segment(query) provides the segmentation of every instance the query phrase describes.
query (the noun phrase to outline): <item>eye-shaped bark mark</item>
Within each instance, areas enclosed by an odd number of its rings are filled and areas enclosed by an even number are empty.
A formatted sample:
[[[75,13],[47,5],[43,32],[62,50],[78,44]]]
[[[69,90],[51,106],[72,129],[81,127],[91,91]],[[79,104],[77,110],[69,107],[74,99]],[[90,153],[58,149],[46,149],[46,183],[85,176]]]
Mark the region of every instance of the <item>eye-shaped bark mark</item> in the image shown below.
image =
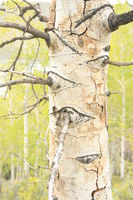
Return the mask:
[[[101,156],[101,154],[89,154],[91,155],[79,156],[81,157],[76,157],[75,160],[84,164],[88,164],[92,162],[97,159],[97,158]]]
[[[65,106],[67,107],[64,107],[59,110],[57,110],[52,113],[50,114],[52,114],[57,118],[57,122],[56,125],[62,126],[63,117],[64,113],[68,113],[70,116],[70,124],[73,125],[81,123],[84,123],[91,120],[92,119],[96,119],[92,116],[91,116],[88,114],[81,112],[74,108],[69,106]]]

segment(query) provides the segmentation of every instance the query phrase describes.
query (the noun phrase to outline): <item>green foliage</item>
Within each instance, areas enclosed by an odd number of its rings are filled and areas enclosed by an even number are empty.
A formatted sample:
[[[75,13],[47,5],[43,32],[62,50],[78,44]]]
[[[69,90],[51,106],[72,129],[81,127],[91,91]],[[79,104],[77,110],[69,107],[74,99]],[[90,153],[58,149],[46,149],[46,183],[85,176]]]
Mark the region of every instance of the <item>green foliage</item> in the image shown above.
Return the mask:
[[[133,109],[133,95],[132,91],[133,85],[132,77],[133,73],[133,66],[125,67],[119,67],[109,66],[108,75],[108,87],[111,92],[116,92],[120,94],[115,94],[108,98],[108,106],[109,128],[109,138],[110,144],[111,160],[111,164],[112,168],[115,168],[115,172],[112,178],[112,184],[113,194],[114,200],[129,200],[133,199],[133,182],[132,184],[133,175],[132,171],[133,171],[133,140],[132,130],[133,126],[132,107]],[[120,27],[116,32],[112,33],[111,44],[110,59],[115,61],[122,62],[126,62],[133,61],[132,55],[133,53],[133,42],[132,38],[133,28],[132,29],[133,23],[128,24],[128,25]],[[124,128],[125,139],[126,137],[125,150],[125,180],[120,179],[120,158],[121,154],[120,150],[121,146],[120,146],[122,131]],[[126,85],[125,86],[125,90],[126,106],[125,105],[126,113],[125,117],[126,119],[125,125],[122,121],[123,110],[122,95],[122,84]],[[123,13],[129,11],[130,7],[126,4],[122,5],[118,4],[119,5],[115,5],[115,9],[116,13]],[[122,75],[124,75],[124,84],[122,81]],[[111,154],[114,150],[115,154]]]
[[[9,181],[3,182],[2,185],[2,193],[0,193],[0,199],[5,200],[39,200],[47,200],[47,195],[46,180],[40,180],[34,177],[31,177],[25,181],[17,181],[17,180],[13,182]]]
[[[4,116],[4,118],[0,118],[0,173],[2,170],[2,176],[3,180],[2,185],[2,192],[0,195],[0,199],[3,200],[7,199],[12,200],[19,200],[23,199],[28,200],[33,199],[37,200],[46,199],[47,194],[48,170],[43,168],[49,165],[46,157],[46,152],[44,140],[45,134],[48,127],[49,120],[48,117],[48,102],[42,101],[33,111],[28,114],[28,129],[27,138],[29,142],[28,147],[28,151],[27,162],[34,168],[41,166],[38,170],[30,169],[29,173],[30,179],[24,179],[23,171],[24,165],[24,115],[16,115],[24,113],[24,101],[26,86],[22,85],[12,87],[8,92],[5,99],[3,96],[5,96],[7,88],[2,92],[0,88],[0,103],[1,107],[0,112],[0,116]],[[22,72],[28,72],[32,67],[32,74],[39,77],[44,77],[44,67],[48,65],[48,49],[45,43],[42,39],[32,39],[24,42],[22,50],[18,61],[15,67],[15,71]],[[17,41],[13,43],[5,46],[4,48],[0,49],[0,61],[1,59],[0,68],[3,69],[9,69],[15,59],[20,47],[22,41]],[[27,108],[28,111],[37,101],[37,100],[34,94],[38,97],[38,100],[44,96],[44,86],[34,86],[34,89],[29,85]],[[23,36],[21,32],[17,30],[1,28],[0,31],[0,44],[4,41],[9,40],[14,37],[19,36]],[[8,13],[6,15],[2,12],[0,12],[0,16],[3,20],[11,22],[18,23],[25,25],[25,23],[20,17],[15,14]],[[31,24],[34,27],[40,30],[44,29],[43,23],[40,23],[38,19],[34,19]],[[13,162],[15,173],[15,178],[20,180],[13,182],[9,181],[11,177],[11,168]],[[5,6],[6,6],[8,10],[12,9],[16,6],[12,1],[8,1]],[[10,75],[6,74],[5,77],[1,72],[0,77],[0,81],[9,81]],[[33,11],[28,11],[24,16],[27,21],[33,13]],[[14,75],[12,79],[22,79],[23,77],[19,75]],[[23,1],[19,0],[17,2],[21,5],[25,4]],[[7,114],[11,114],[12,112],[12,116]],[[48,140],[48,135],[46,139]],[[35,176],[35,171],[37,172]],[[12,159],[12,155],[14,155]]]
[[[133,193],[132,195],[133,188],[133,184],[132,179],[133,178],[129,177],[122,181],[119,176],[115,176],[112,178],[113,186],[112,184],[113,192],[113,199],[116,200],[132,200],[133,198]]]

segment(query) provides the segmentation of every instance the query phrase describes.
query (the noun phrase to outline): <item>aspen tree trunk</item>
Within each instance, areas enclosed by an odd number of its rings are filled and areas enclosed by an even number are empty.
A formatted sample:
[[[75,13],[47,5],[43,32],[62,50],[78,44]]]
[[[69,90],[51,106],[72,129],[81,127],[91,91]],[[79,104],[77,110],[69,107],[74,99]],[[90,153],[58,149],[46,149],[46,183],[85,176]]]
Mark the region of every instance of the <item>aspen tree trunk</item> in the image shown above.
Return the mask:
[[[15,155],[11,154],[11,180],[14,181],[15,177],[15,169],[14,160],[14,156]],[[9,108],[9,113],[12,113],[12,95],[10,94]],[[10,119],[10,126],[14,125],[13,124],[13,119]],[[12,150],[14,150],[13,145],[12,146]]]
[[[54,165],[53,161],[58,145],[59,136],[63,126],[63,120],[61,116],[62,111],[70,114],[71,119],[64,142],[64,149],[59,162],[58,172],[55,179],[53,199],[64,200],[112,200],[109,163],[108,142],[107,124],[106,119],[106,103],[107,99],[106,94],[107,88],[106,84],[107,74],[107,66],[102,62],[109,57],[108,56],[110,36],[110,31],[108,25],[108,17],[114,11],[107,0],[93,0],[89,1],[85,0],[54,0],[51,9],[51,21],[48,26],[51,41],[50,42],[50,66],[48,74],[59,82],[61,87],[59,89],[51,88],[50,93],[50,165]],[[85,15],[89,15],[87,19],[84,18]]]
[[[122,71],[122,127],[123,125],[122,129],[121,142],[121,179],[125,178],[124,177],[125,165],[125,132],[126,116],[126,109],[125,105],[126,107],[125,102],[126,104],[125,97],[125,81],[124,72],[124,68]]]
[[[110,145],[111,147],[111,153],[112,157],[111,162],[111,177],[116,174],[116,147],[115,140],[114,138]]]
[[[27,136],[28,132],[28,114],[27,112],[24,116],[24,177],[27,177],[29,174],[29,166],[27,164],[27,160],[29,152],[28,153],[29,149],[29,147],[28,134]],[[29,87],[27,84],[25,90],[24,106],[24,108],[25,112],[26,111],[28,104],[28,97]]]

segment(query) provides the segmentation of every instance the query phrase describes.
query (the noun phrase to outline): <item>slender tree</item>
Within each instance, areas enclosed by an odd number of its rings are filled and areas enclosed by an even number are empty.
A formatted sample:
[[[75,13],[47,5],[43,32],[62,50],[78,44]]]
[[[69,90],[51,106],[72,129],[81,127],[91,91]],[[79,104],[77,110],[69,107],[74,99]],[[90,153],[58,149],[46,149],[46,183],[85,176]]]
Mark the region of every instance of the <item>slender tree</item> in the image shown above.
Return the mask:
[[[1,84],[0,87],[26,83],[31,84],[40,84],[49,86],[49,100],[50,130],[50,165],[51,169],[49,181],[49,200],[67,200],[71,199],[108,200],[112,199],[110,178],[108,144],[107,123],[107,97],[109,93],[107,90],[107,64],[110,63],[121,66],[127,64],[113,62],[109,60],[108,56],[110,48],[110,38],[111,32],[117,30],[120,26],[133,21],[133,11],[119,15],[115,14],[113,9],[108,0],[93,0],[89,1],[73,0],[53,0],[50,9],[50,18],[45,17],[40,11],[37,5],[32,5],[25,0],[22,0],[29,6],[21,7],[15,2],[20,12],[19,15],[25,21],[26,25],[9,22],[0,22],[0,27],[15,29],[22,31],[23,35],[12,39],[2,43],[0,47],[18,40],[26,40],[36,38],[41,38],[45,40],[49,48],[50,66],[47,71],[48,78],[44,79],[23,73],[26,78],[19,80],[10,80],[9,82]],[[48,23],[44,32],[34,28],[30,23],[37,16],[40,21]],[[34,14],[27,22],[23,16],[28,10],[34,10]],[[19,72],[15,72],[15,67],[3,71],[13,74]],[[37,106],[42,99],[37,102]],[[7,10],[3,8],[4,13]],[[48,98],[45,95],[44,99]]]

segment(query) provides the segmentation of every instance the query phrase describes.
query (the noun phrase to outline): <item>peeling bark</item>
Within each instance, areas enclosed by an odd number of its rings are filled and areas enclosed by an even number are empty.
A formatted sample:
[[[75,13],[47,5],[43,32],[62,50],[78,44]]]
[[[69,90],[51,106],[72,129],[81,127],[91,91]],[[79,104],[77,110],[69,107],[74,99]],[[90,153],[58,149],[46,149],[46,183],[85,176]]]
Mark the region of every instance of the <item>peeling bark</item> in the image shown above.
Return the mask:
[[[51,39],[50,48],[50,66],[48,74],[55,80],[61,84],[59,89],[49,88],[50,98],[50,165],[52,165],[58,146],[61,131],[63,124],[60,115],[62,111],[69,113],[71,119],[65,139],[64,144],[64,149],[59,161],[58,173],[56,175],[54,183],[54,190],[53,199],[64,200],[81,200],[85,199],[90,200],[112,200],[109,163],[108,144],[107,122],[106,107],[107,95],[105,95],[107,91],[106,81],[107,79],[107,67],[104,61],[108,59],[110,37],[111,31],[108,22],[108,18],[113,11],[112,7],[107,0],[95,0],[91,1],[73,0],[57,0],[53,10],[54,23],[49,33]],[[50,196],[48,200],[52,200]]]

